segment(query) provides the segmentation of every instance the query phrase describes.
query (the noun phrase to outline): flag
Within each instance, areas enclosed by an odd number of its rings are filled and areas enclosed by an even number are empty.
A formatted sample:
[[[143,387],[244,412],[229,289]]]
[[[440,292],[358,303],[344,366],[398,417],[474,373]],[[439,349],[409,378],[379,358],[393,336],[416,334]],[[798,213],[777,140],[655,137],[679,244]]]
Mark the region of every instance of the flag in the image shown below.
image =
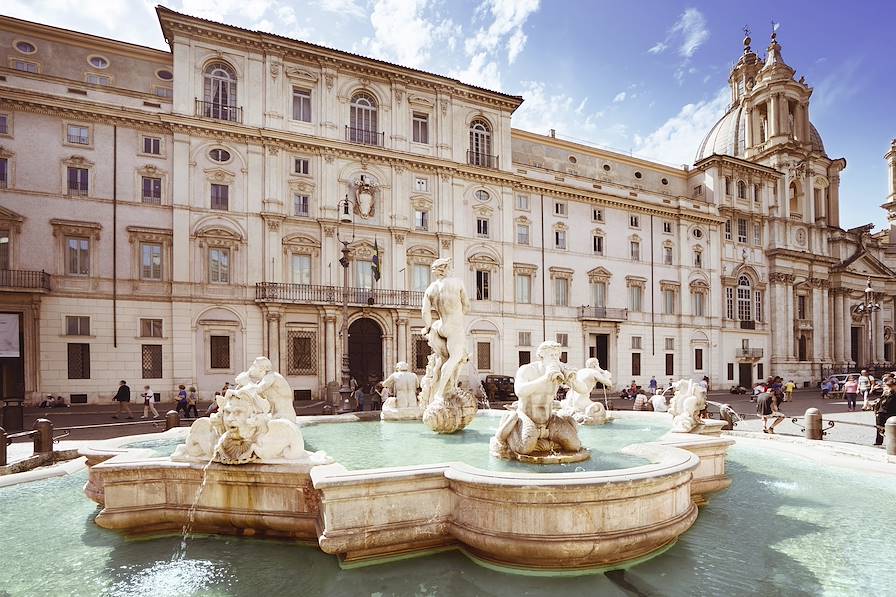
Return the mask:
[[[374,253],[372,263],[372,274],[375,281],[379,281],[381,277],[381,258],[380,251],[377,242],[375,238]]]

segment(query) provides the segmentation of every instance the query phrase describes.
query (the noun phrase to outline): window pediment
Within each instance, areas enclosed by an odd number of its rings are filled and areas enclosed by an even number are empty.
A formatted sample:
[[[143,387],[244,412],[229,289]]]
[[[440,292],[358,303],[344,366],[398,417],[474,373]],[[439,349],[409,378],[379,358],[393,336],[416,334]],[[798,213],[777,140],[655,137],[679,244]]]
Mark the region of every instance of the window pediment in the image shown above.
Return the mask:
[[[635,276],[626,276],[625,280],[627,286],[643,287],[646,285],[647,279],[643,277]]]
[[[513,270],[514,274],[521,275],[526,275],[533,276],[537,273],[538,267],[537,265],[525,263],[513,263]]]
[[[660,280],[659,285],[661,290],[667,290],[678,291],[680,288],[680,283],[676,281],[668,280]]]
[[[317,257],[320,253],[320,243],[316,239],[300,234],[294,234],[286,236],[282,239],[282,243],[284,254],[307,254]]]
[[[304,81],[310,83],[316,83],[319,79],[319,75],[303,68],[292,66],[287,66],[284,70],[286,77],[299,81]]]
[[[706,280],[700,279],[695,279],[688,284],[692,291],[708,292],[710,288],[709,284]]]
[[[514,219],[515,223],[520,224],[528,224],[531,222],[529,218],[525,215],[521,215]]]
[[[416,94],[409,94],[407,99],[410,104],[413,104],[427,107],[432,108],[435,106],[435,102],[428,97]]]
[[[155,177],[162,177],[165,173],[162,169],[155,165],[151,164],[146,164],[137,170],[138,174],[142,176]]]
[[[349,245],[351,252],[352,259],[367,260],[371,260],[376,252],[372,242],[365,240],[361,240]],[[382,248],[379,249],[382,253]]]
[[[478,216],[485,217],[490,217],[493,213],[493,209],[487,206],[483,205],[476,205],[473,209],[474,213]]]
[[[169,246],[172,242],[173,233],[171,229],[135,226],[128,226],[126,229],[129,236],[129,242],[133,244],[141,242],[148,242],[157,243]]]
[[[558,222],[553,225],[553,230],[558,231],[564,231],[568,230],[568,226],[564,223],[562,222]]]
[[[7,149],[3,146],[0,146],[0,158],[10,158],[14,156],[14,152],[11,151]]]
[[[408,264],[418,264],[429,265],[438,258],[437,252],[433,249],[420,245],[416,245],[408,249],[406,255]]]
[[[97,240],[100,238],[101,224],[94,222],[87,222],[58,219],[51,219],[50,223],[53,229],[53,236],[79,236],[91,238]]]
[[[428,210],[432,208],[432,199],[428,197],[419,195],[411,198],[411,203],[414,208],[418,210]]]
[[[549,273],[551,278],[558,278],[569,279],[571,280],[574,274],[574,269],[553,266],[549,268]]]
[[[495,271],[499,269],[500,265],[494,258],[486,254],[479,253],[474,255],[469,258],[470,270],[479,269],[485,269]]]
[[[314,191],[316,185],[312,182],[305,179],[292,178],[288,180],[288,186],[292,192],[311,193]]]
[[[64,159],[63,163],[68,166],[75,167],[86,168],[94,166],[96,164],[92,161],[91,161],[85,157],[76,155],[73,155]]]
[[[605,268],[598,266],[587,272],[589,282],[608,282],[612,276],[611,272]]]
[[[203,170],[207,178],[213,182],[222,183],[232,183],[235,178],[235,173],[232,172],[223,168],[208,168]]]

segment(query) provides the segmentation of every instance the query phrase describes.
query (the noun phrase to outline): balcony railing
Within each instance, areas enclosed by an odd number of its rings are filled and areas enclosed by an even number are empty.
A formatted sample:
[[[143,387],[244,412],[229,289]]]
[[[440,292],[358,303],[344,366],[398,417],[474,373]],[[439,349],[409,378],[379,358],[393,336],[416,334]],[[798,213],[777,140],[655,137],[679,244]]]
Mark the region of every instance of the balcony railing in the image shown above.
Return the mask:
[[[197,116],[242,123],[242,108],[221,103],[202,101],[197,98],[195,101],[195,112]]]
[[[627,321],[627,309],[601,307],[581,306],[579,310],[579,320],[614,321]]]
[[[323,304],[340,305],[343,301],[343,288],[338,286],[264,282],[256,284],[256,301],[307,304]],[[360,305],[381,306],[405,306],[419,308],[422,304],[423,292],[402,290],[386,289],[347,288],[347,303],[354,306]]]
[[[382,147],[384,146],[384,132],[379,132],[362,128],[358,128],[347,126],[345,128],[345,140],[350,142],[370,145]]]
[[[740,329],[751,330],[756,330],[756,322],[751,320],[740,320]]]
[[[21,270],[14,270],[0,269],[0,289],[5,290],[19,290],[17,289],[48,291],[50,290],[50,274],[43,271]]]
[[[469,150],[467,150],[467,163],[471,165],[487,168],[495,169],[499,169],[499,160],[498,156]]]
[[[736,354],[737,358],[748,358],[755,359],[762,358],[764,353],[764,348],[741,348],[736,350]]]

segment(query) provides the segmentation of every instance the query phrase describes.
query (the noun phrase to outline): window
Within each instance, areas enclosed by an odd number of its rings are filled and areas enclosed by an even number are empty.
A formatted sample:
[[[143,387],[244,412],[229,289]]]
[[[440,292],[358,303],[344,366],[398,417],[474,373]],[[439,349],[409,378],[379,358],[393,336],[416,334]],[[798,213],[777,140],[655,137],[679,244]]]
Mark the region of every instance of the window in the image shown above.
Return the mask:
[[[563,202],[554,202],[554,214],[560,216],[567,216],[567,204]]]
[[[11,239],[9,230],[0,230],[0,270],[7,270],[11,269],[10,256],[10,243]]]
[[[632,353],[631,356],[632,360],[631,371],[631,375],[636,376],[641,376],[641,353]]]
[[[724,236],[725,240],[732,240],[732,229],[731,220],[726,220],[724,223]]]
[[[148,280],[162,280],[162,247],[160,244],[144,243],[140,245],[141,255],[141,279]]]
[[[631,336],[631,350],[642,350],[642,336]]]
[[[225,248],[216,248],[214,247],[209,249],[209,282],[214,283],[230,283],[230,250]]]
[[[294,170],[296,174],[303,175],[310,175],[310,160],[306,158],[295,158],[294,163]]]
[[[491,128],[488,122],[478,117],[471,122],[469,132],[469,141],[468,160],[471,165],[490,167],[496,167],[496,163],[493,163],[491,140]]]
[[[87,316],[65,316],[66,329],[65,334],[69,336],[90,336],[90,318]]]
[[[527,274],[515,274],[514,278],[515,288],[515,302],[519,304],[531,304],[531,276]]]
[[[311,121],[311,92],[305,89],[293,88],[292,105],[292,116],[293,120],[310,123]]]
[[[742,218],[737,220],[737,237],[739,243],[747,243],[747,220]]]
[[[703,370],[703,348],[694,348],[694,366],[695,370]]]
[[[373,288],[374,281],[373,276],[372,261],[366,260],[354,260],[355,267],[354,278],[355,286],[362,288]]]
[[[698,185],[694,187],[694,192],[693,194],[698,197],[704,196],[703,195],[703,187],[702,185]]]
[[[415,180],[415,190],[418,192],[428,192],[428,178],[416,177]]]
[[[737,181],[737,199],[747,199],[747,189],[745,181]]]
[[[668,315],[674,315],[676,310],[675,307],[675,291],[670,289],[666,289],[662,291],[663,305],[663,314]]]
[[[668,352],[665,356],[665,375],[670,376],[674,376],[674,354]]]
[[[664,348],[666,351],[670,351],[674,350],[674,338],[664,338]]]
[[[666,233],[672,233],[672,223],[667,221],[663,221],[663,232]]]
[[[38,65],[32,62],[21,60],[14,60],[14,66],[15,70],[31,73],[38,73]]]
[[[412,290],[419,291],[425,291],[431,281],[431,270],[429,265],[423,264],[414,264],[411,269],[412,277]]]
[[[491,344],[488,342],[476,342],[477,350],[477,369],[486,371],[491,369]]]
[[[761,224],[753,224],[753,244],[759,246],[761,245],[761,237],[762,239],[761,230]]]
[[[486,270],[476,270],[476,300],[490,300],[490,272]]]
[[[631,260],[636,261],[640,261],[640,241],[630,241],[630,256]]]
[[[527,331],[518,332],[518,346],[531,346],[531,332]]]
[[[758,291],[754,291],[755,305],[755,321],[759,322],[762,321],[762,292],[757,290]]]
[[[593,235],[592,239],[593,241],[593,252],[598,255],[604,255],[604,237],[600,235]]]
[[[517,243],[523,245],[530,245],[530,240],[529,233],[530,229],[528,224],[516,224],[516,233]]]
[[[7,188],[9,183],[9,173],[8,158],[0,158],[0,188]]]
[[[163,334],[162,319],[140,319],[140,337],[149,337],[162,338]]]
[[[216,148],[209,151],[209,158],[213,161],[221,163],[229,161],[231,159],[231,155],[226,149]]]
[[[67,125],[67,139],[68,143],[86,145],[90,145],[89,132],[89,127],[76,125]]]
[[[69,195],[76,196],[87,195],[89,190],[89,181],[88,183],[89,172],[87,168],[67,167],[67,186]]]
[[[599,307],[601,308],[606,307],[606,302],[607,286],[606,282],[600,281],[596,281],[591,284],[591,299],[593,307]]]
[[[227,185],[211,183],[210,187],[211,197],[211,209],[222,210],[229,210],[229,186]]]
[[[642,298],[643,290],[641,286],[637,285],[629,286],[629,307],[632,312],[641,312],[642,306]]]
[[[90,272],[89,260],[90,256],[89,251],[89,239],[85,238],[69,237],[66,240],[66,271],[67,275],[87,276]]]
[[[734,364],[732,363],[728,363],[727,366],[727,374],[728,380],[733,380],[734,378]]]
[[[349,140],[353,142],[375,145],[379,145],[379,137],[377,133],[378,123],[377,103],[374,97],[368,93],[363,91],[355,93],[351,100],[350,111]]]
[[[752,307],[751,303],[752,293],[751,284],[749,280],[746,276],[740,276],[738,279],[737,294],[737,315],[739,320],[744,321],[752,321]]]
[[[429,212],[426,210],[415,210],[415,230],[428,231],[428,226]]]
[[[485,238],[489,237],[489,218],[477,218],[477,236]]]
[[[36,52],[36,46],[30,42],[24,41],[18,41],[15,45],[16,50],[24,54],[31,54]]]
[[[761,188],[759,184],[754,184],[753,189],[753,194],[754,202],[756,203],[760,203],[761,201]]]
[[[569,280],[566,278],[554,278],[555,300],[555,304],[559,306],[569,306]]]
[[[474,197],[481,202],[485,202],[489,201],[490,197],[487,191],[483,190],[478,190],[474,193]]]
[[[162,345],[147,345],[145,344],[141,346],[142,379],[159,379],[163,377],[162,372]]]
[[[693,261],[695,267],[699,268],[703,268],[702,251],[698,250],[694,250],[694,257]]]
[[[169,81],[173,80],[173,73],[170,71],[165,69],[161,69],[156,71],[156,76],[161,80],[165,81]]]
[[[703,238],[703,233],[702,229],[696,228],[695,228],[692,233],[693,237],[699,240]]]
[[[672,265],[673,261],[673,248],[670,246],[663,246],[663,261],[664,265]]]
[[[427,114],[414,112],[412,119],[412,138],[413,142],[425,144],[429,144],[429,117]]]
[[[726,196],[731,195],[731,178],[726,176],[725,178],[724,176],[724,184],[725,194]]]
[[[637,228],[641,227],[640,226],[640,221],[639,216],[635,215],[631,215],[633,216],[630,216],[630,227]]]
[[[726,317],[729,319],[734,319],[734,289],[730,287],[725,288],[726,300]]]
[[[143,137],[143,153],[147,154],[156,155],[160,155],[161,151],[161,139],[154,137]]]
[[[526,364],[531,363],[531,351],[518,351],[518,366],[520,367]]]
[[[705,294],[702,292],[693,292],[692,295],[692,307],[693,315],[699,317],[705,317]]]
[[[555,248],[565,250],[567,246],[566,243],[566,230],[555,230]]]
[[[516,209],[529,211],[530,207],[530,201],[528,195],[516,195]]]
[[[161,98],[169,98],[167,99],[173,98],[173,89],[169,87],[161,86],[153,86],[153,93],[157,96]]]
[[[308,217],[310,214],[310,198],[308,195],[294,194],[294,215],[298,217]]]
[[[210,369],[230,369],[230,336],[214,335],[209,337]]]
[[[204,72],[204,94],[203,115],[207,117],[232,121],[238,120],[237,97],[237,83],[235,71],[229,64],[218,61],[208,65]]]
[[[291,259],[292,277],[292,282],[296,284],[305,284],[307,285],[312,283],[312,267],[311,256],[306,254],[293,254]]]
[[[86,83],[90,84],[106,86],[111,85],[111,78],[107,76],[91,73],[87,73],[86,78]]]
[[[316,334],[314,331],[300,331],[297,330],[288,332],[287,354],[288,372],[289,375],[317,375],[317,361]]]
[[[144,176],[142,179],[142,202],[148,204],[161,205],[162,179],[157,177],[148,177]]]
[[[67,350],[68,379],[90,379],[90,344],[84,343],[68,343]]]
[[[0,134],[5,135],[9,134],[9,116],[6,114],[0,114]]]
[[[807,319],[807,300],[806,295],[801,294],[797,296],[797,319]]]
[[[426,370],[428,357],[431,352],[427,339],[419,336],[420,335],[415,335],[413,344],[414,366],[415,370],[420,371]]]
[[[604,222],[604,217],[603,210],[599,208],[593,208],[592,211],[592,222]]]
[[[109,65],[109,61],[105,58],[101,56],[89,56],[88,63],[92,66],[99,69],[106,69]]]

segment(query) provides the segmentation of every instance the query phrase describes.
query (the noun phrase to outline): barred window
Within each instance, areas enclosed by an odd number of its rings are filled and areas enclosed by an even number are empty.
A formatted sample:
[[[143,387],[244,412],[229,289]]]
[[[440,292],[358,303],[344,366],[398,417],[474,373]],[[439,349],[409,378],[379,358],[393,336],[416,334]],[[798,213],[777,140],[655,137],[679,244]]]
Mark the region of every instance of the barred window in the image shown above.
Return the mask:
[[[68,355],[68,379],[90,379],[90,345],[86,343],[70,343],[67,345]]]
[[[288,332],[288,375],[317,375],[317,334],[313,331],[303,331],[297,330]]]
[[[162,378],[162,345],[142,345],[141,357],[142,369],[142,379],[158,379]]]
[[[230,369],[230,336],[210,336],[210,369]]]
[[[426,338],[417,335],[414,339],[413,347],[414,367],[415,371],[423,371],[426,369],[428,356],[432,353]]]
[[[488,342],[477,342],[477,369],[486,371],[491,369],[491,344]]]

